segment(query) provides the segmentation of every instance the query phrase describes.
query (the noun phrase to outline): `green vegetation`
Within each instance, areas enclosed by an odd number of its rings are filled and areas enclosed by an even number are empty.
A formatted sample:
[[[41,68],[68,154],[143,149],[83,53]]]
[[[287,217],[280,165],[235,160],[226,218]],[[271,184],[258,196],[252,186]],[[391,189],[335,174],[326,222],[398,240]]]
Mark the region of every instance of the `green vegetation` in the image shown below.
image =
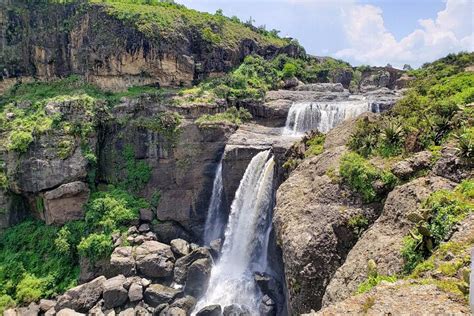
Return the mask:
[[[203,82],[196,87],[180,91],[179,96],[176,100],[177,103],[210,103],[214,102],[218,99],[224,99],[231,104],[236,104],[236,102],[250,99],[253,100],[261,100],[267,91],[280,88],[283,84],[283,80],[294,77],[306,83],[327,82],[331,82],[339,72],[352,72],[350,65],[341,61],[329,58],[321,60],[310,58],[292,58],[285,55],[280,55],[271,60],[266,60],[259,56],[247,56],[242,64],[232,72],[220,78],[216,78]]]
[[[305,158],[316,156],[322,153],[325,140],[325,134],[319,133],[309,139],[306,143],[307,148],[305,152]]]
[[[211,115],[207,114],[203,115],[196,120],[196,123],[201,126],[208,124],[217,123],[225,123],[239,125],[250,120],[252,116],[246,108],[241,108],[237,109],[236,107],[231,107],[224,112]]]
[[[411,219],[417,222],[416,231],[405,237],[402,253],[405,263],[405,273],[411,273],[418,265],[432,254],[434,249],[440,245],[450,233],[455,224],[463,220],[469,213],[474,211],[474,181],[465,180],[453,191],[442,190],[435,192],[424,202],[423,207],[424,213]]]
[[[167,40],[171,42],[178,42],[183,34],[191,32],[199,36],[210,44],[230,48],[236,48],[243,39],[252,39],[264,45],[275,45],[280,47],[290,44],[289,40],[278,38],[278,31],[268,31],[263,27],[257,28],[251,25],[251,21],[243,23],[237,18],[229,18],[224,16],[220,9],[214,14],[204,13],[196,11],[170,1],[160,1],[114,0],[90,0],[89,3],[105,5],[107,12],[111,15],[128,24],[132,25],[147,36],[158,39],[160,41]]]
[[[94,262],[109,256],[113,248],[112,233],[125,231],[129,222],[138,219],[140,208],[146,208],[150,206],[145,200],[136,198],[125,191],[114,187],[109,187],[107,191],[93,193],[90,200],[86,206],[86,216],[84,221],[77,221],[69,222],[61,228],[46,225],[42,222],[34,220],[29,220],[8,229],[0,236],[0,311],[14,304],[24,304],[61,293],[71,287],[75,286],[79,272],[79,256],[85,257]]]
[[[126,169],[126,179],[120,185],[126,190],[137,193],[147,184],[151,177],[152,168],[144,161],[137,161],[133,147],[130,145],[126,145],[124,149],[123,154],[125,159]]]
[[[8,179],[6,175],[3,171],[0,171],[0,189],[6,190],[7,189],[8,189],[9,184]]]
[[[375,181],[380,181],[383,185],[385,191],[390,191],[395,185],[397,181],[396,177],[391,173],[387,171],[381,170],[372,165],[371,163],[356,153],[351,152],[346,154],[342,157],[339,169],[340,177],[341,175],[343,181],[349,185],[349,187],[360,194],[366,203],[378,201],[382,198],[381,192],[377,192],[374,186]]]
[[[170,112],[162,112],[159,114],[150,118],[141,117],[132,121],[131,123],[132,125],[148,129],[158,133],[164,137],[170,144],[174,145],[178,140],[181,132],[181,128],[182,116],[175,112]]]
[[[395,106],[389,113],[372,122],[361,122],[349,143],[349,147],[363,156],[378,155],[386,157],[412,153],[433,146],[438,146],[454,136],[459,134],[460,150],[460,155],[467,158],[472,159],[473,147],[472,143],[473,109],[469,104],[474,102],[474,72],[464,72],[465,67],[474,64],[474,53],[461,53],[456,55],[450,55],[431,64],[426,64],[422,68],[409,72],[415,78],[408,92]]]
[[[378,275],[373,275],[369,276],[367,280],[366,280],[358,286],[357,293],[358,294],[360,294],[365,293],[369,291],[374,287],[378,285],[383,281],[392,283],[397,281],[397,277],[395,276],[388,276],[380,275],[376,274]]]
[[[350,218],[348,222],[348,226],[351,228],[356,236],[360,237],[364,231],[368,228],[369,224],[368,218],[361,214],[359,214]]]

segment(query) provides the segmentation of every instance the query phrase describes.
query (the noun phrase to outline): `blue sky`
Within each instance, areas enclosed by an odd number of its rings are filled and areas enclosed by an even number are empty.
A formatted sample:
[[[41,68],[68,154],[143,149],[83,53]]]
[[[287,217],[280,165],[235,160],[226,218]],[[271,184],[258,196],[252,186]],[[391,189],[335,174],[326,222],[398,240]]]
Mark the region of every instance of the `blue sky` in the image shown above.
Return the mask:
[[[296,0],[177,0],[182,4],[195,9],[212,13],[221,8],[227,16],[235,15],[245,21],[251,16],[255,21],[254,25],[266,25],[267,29],[275,28],[281,31],[281,35],[297,38],[310,54],[321,56],[328,55],[346,60],[355,65],[365,64],[382,65],[389,63],[400,68],[406,63],[415,67],[443,56],[449,53],[463,50],[474,51],[473,18],[474,0]]]

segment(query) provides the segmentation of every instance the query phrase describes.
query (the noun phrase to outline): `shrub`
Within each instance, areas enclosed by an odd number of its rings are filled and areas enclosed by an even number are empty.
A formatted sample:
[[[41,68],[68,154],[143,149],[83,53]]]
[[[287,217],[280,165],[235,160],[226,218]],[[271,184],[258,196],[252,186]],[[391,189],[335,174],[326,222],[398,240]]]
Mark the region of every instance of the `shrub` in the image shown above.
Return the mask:
[[[19,130],[15,130],[11,132],[9,139],[9,144],[8,149],[22,153],[23,153],[27,151],[29,146],[33,141],[33,137],[31,133],[32,132],[28,132]]]
[[[316,156],[322,153],[325,140],[325,135],[323,134],[317,134],[310,139],[306,142],[306,146],[308,146],[305,152],[305,156],[306,158]]]
[[[94,233],[82,239],[78,246],[78,250],[80,255],[89,259],[93,262],[95,262],[101,259],[106,258],[112,253],[113,249],[113,244],[112,240],[111,235],[107,234],[98,233]]]
[[[9,184],[8,179],[6,175],[3,171],[0,171],[0,189],[6,190],[7,189],[8,189]]]
[[[286,62],[282,70],[283,78],[288,79],[286,78],[291,78],[295,76],[297,72],[297,67],[294,63],[290,62]]]
[[[459,142],[458,148],[459,154],[462,157],[467,159],[472,160],[474,159],[474,127],[469,127],[471,128],[466,128],[460,131],[460,132],[457,137]]]
[[[16,298],[19,303],[28,303],[32,302],[37,301],[44,295],[44,290],[47,284],[47,280],[37,278],[33,275],[26,273],[18,284],[16,288]]]
[[[368,228],[369,222],[367,218],[363,215],[361,213],[350,218],[348,222],[348,226],[353,230],[354,234],[360,237],[363,232]]]
[[[417,230],[405,237],[403,247],[401,252],[405,262],[404,269],[406,273],[410,273],[421,262],[432,254],[433,250],[441,244],[450,233],[455,225],[463,220],[469,213],[474,211],[474,181],[470,180],[465,180],[452,191],[441,190],[431,194],[422,206],[428,212],[429,216],[417,223]]]
[[[135,193],[139,192],[149,181],[151,177],[151,173],[152,169],[146,162],[142,161],[137,161],[133,147],[130,145],[126,145],[123,154],[124,154],[126,169],[126,177],[125,181],[121,185],[121,187]]]
[[[236,107],[232,107],[224,112],[213,115],[209,115],[207,114],[203,115],[196,120],[196,123],[201,126],[203,125],[215,123],[226,123],[239,125],[250,120],[252,116],[245,108],[241,108],[237,109]]]
[[[6,310],[15,306],[15,302],[11,296],[4,294],[2,295],[0,295],[0,313],[3,314],[5,310]]]
[[[397,180],[395,176],[389,172],[377,169],[362,157],[356,153],[350,152],[352,153],[345,154],[341,159],[339,171],[342,178],[352,189],[361,194],[365,202],[370,203],[381,199],[381,196],[375,190],[373,186],[374,182],[378,180],[382,181],[387,190],[389,190],[395,186]]]

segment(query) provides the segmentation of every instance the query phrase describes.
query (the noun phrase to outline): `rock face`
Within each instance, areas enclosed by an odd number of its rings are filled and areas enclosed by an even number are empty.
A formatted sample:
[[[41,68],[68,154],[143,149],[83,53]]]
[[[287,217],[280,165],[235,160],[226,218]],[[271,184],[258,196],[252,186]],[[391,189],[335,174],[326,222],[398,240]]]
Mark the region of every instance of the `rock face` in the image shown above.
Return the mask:
[[[466,315],[470,314],[469,307],[459,301],[459,298],[442,291],[433,285],[425,285],[411,284],[404,281],[400,281],[393,284],[386,284],[378,286],[368,293],[352,297],[323,309],[317,313],[305,314],[314,316],[319,315],[323,316],[348,315],[427,315]]]
[[[2,37],[2,58],[5,66],[2,70],[2,78],[21,77],[27,78],[33,76],[43,79],[49,79],[75,74],[86,75],[90,81],[104,88],[117,90],[136,85],[153,84],[163,86],[177,86],[181,84],[191,84],[192,80],[227,71],[236,66],[245,56],[255,53],[267,57],[272,57],[279,53],[286,53],[292,56],[305,54],[298,46],[292,45],[282,47],[261,43],[254,39],[254,35],[242,39],[232,47],[215,44],[202,38],[200,29],[190,30],[191,25],[185,24],[187,29],[175,29],[165,34],[158,32],[151,34],[142,31],[131,23],[115,18],[104,5],[96,4],[74,3],[67,5],[55,5],[30,7],[27,14],[21,14],[23,7],[21,3],[12,2],[5,7],[4,28],[14,30],[15,36]],[[59,21],[67,21],[69,28],[63,28],[58,26]]]
[[[52,224],[61,225],[69,221],[82,219],[84,216],[84,204],[88,202],[90,190],[85,183],[77,181],[75,182],[64,184],[53,190],[47,192],[43,195],[44,213],[45,220],[47,224]]]
[[[357,240],[357,236],[347,222],[354,216],[364,216],[369,223],[374,221],[380,213],[382,207],[378,204],[368,205],[363,204],[360,198],[344,187],[330,178],[327,173],[338,169],[339,160],[346,150],[343,144],[347,141],[355,124],[353,120],[334,129],[328,133],[324,147],[325,151],[320,155],[303,161],[283,184],[278,188],[274,220],[278,242],[282,248],[288,294],[290,313],[296,314],[320,308],[323,294],[326,286],[339,266],[343,264],[347,254]]]
[[[403,239],[415,225],[407,219],[407,215],[417,209],[423,200],[427,198],[432,192],[442,189],[453,189],[456,184],[446,179],[437,176],[419,178],[396,188],[389,194],[382,213],[372,227],[363,234],[361,238],[348,255],[345,262],[338,270],[327,287],[323,302],[325,306],[343,300],[351,295],[368,276],[367,265],[368,260],[374,260],[377,265],[377,272],[382,275],[393,275],[401,272],[404,264],[400,251]]]

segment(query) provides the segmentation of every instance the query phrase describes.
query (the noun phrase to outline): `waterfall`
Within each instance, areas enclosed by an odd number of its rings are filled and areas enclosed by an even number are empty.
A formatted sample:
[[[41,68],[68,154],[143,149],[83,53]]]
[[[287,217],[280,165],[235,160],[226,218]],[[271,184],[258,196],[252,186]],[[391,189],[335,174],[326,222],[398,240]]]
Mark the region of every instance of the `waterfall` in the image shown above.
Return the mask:
[[[221,237],[221,233],[223,229],[223,223],[220,214],[222,195],[223,190],[222,171],[222,158],[217,168],[213,184],[213,188],[207,216],[205,225],[204,238],[203,237],[204,244],[209,245],[211,241],[212,241]]]
[[[290,109],[287,118],[284,134],[289,135],[297,135],[302,134],[310,130],[315,129],[323,133],[325,133],[336,126],[343,121],[357,116],[365,112],[370,111],[378,112],[377,108],[372,109],[372,105],[366,100],[351,100],[336,102],[298,102],[293,104]]]
[[[224,307],[233,303],[248,306],[252,315],[258,314],[258,305],[260,298],[259,291],[254,280],[253,272],[257,269],[265,269],[266,262],[262,262],[263,254],[267,252],[269,226],[271,222],[270,213],[272,209],[274,200],[273,180],[274,168],[274,161],[269,150],[259,153],[251,160],[241,180],[233,201],[225,234],[225,238],[220,259],[212,270],[208,289],[206,293],[196,306],[195,312],[208,305],[219,304]]]

